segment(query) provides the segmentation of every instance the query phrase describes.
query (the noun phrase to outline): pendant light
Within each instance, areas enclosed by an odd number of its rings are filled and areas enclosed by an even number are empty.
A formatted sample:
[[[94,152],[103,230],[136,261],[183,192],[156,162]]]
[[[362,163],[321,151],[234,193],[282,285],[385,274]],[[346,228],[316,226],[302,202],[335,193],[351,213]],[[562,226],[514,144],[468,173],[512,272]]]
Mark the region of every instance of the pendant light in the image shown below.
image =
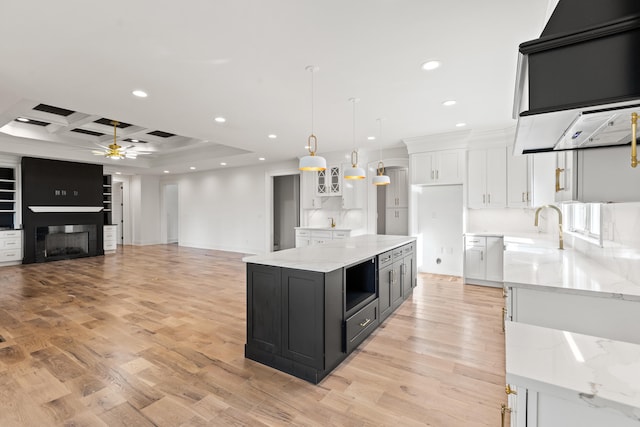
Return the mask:
[[[356,123],[355,106],[358,101],[359,103],[359,98],[351,98],[349,99],[353,104],[353,150],[351,156],[352,167],[346,169],[344,173],[344,178],[351,180],[360,180],[366,178],[365,170],[357,165],[358,161],[358,153],[356,147],[356,132],[355,121]]]
[[[314,116],[314,81],[313,76],[318,67],[312,66],[307,66],[306,70],[311,72],[311,132],[307,142],[307,148],[309,152],[309,155],[302,157],[299,163],[299,170],[304,171],[322,171],[326,170],[326,160],[322,157],[316,155],[317,149],[317,139],[313,132]]]
[[[390,185],[390,177],[385,174],[385,169],[384,164],[382,160],[382,118],[377,119],[379,126],[379,161],[377,167],[377,174],[372,180],[373,185],[379,186]]]

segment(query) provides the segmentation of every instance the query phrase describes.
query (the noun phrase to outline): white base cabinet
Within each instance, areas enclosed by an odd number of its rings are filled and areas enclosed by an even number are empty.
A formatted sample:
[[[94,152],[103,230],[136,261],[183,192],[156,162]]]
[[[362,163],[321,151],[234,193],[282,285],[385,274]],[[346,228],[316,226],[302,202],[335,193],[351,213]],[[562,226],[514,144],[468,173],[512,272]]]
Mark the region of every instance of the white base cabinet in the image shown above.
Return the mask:
[[[0,265],[10,265],[21,264],[23,257],[22,230],[0,230]]]
[[[343,239],[350,237],[352,231],[343,229],[325,229],[303,228],[297,228],[295,232],[295,246],[296,248],[325,243],[329,241]]]
[[[497,287],[503,287],[503,264],[504,240],[503,236],[484,236],[473,234],[466,234],[465,239],[464,268],[464,283]]]
[[[103,230],[103,247],[105,254],[110,253],[115,253],[117,248],[117,225],[104,225]]]

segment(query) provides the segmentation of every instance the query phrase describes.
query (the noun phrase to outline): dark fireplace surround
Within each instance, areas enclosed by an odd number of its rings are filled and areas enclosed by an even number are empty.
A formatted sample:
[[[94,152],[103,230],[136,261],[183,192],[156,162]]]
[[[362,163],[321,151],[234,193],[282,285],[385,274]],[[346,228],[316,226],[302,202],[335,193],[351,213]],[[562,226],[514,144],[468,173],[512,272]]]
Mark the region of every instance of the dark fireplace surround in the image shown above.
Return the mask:
[[[101,207],[103,198],[103,166],[36,158],[22,157],[22,212],[24,239],[24,254],[23,263],[43,262],[82,257],[103,255],[103,233],[104,217],[101,211],[85,212],[87,207]],[[34,212],[34,207],[38,207],[38,212]]]

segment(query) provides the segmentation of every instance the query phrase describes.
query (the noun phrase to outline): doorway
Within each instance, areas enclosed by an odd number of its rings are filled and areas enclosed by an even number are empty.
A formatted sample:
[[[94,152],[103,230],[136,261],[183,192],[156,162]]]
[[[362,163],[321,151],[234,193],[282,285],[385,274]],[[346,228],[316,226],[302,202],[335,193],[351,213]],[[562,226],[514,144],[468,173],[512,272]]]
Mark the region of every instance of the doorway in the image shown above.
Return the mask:
[[[273,179],[273,251],[277,251],[295,247],[295,227],[300,226],[300,174],[290,175],[274,176]]]
[[[386,172],[391,181],[389,185],[381,186],[376,186],[376,211],[377,215],[376,228],[376,234],[399,235],[408,235],[409,228],[408,207],[408,168],[404,167],[387,167]]]
[[[178,217],[179,219],[178,184],[168,184],[164,186],[164,204],[166,231],[166,242],[170,244],[179,242],[179,224]]]

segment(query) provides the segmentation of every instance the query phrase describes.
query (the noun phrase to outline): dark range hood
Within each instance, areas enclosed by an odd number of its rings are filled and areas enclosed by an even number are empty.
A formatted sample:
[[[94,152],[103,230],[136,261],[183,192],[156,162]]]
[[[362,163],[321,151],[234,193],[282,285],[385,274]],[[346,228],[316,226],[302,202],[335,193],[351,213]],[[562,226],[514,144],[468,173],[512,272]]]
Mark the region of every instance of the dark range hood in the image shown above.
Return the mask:
[[[518,118],[514,153],[524,153],[577,149],[628,144],[631,139],[631,112],[640,113],[640,0],[560,0],[548,22],[540,38],[520,45],[514,109],[514,118]]]

